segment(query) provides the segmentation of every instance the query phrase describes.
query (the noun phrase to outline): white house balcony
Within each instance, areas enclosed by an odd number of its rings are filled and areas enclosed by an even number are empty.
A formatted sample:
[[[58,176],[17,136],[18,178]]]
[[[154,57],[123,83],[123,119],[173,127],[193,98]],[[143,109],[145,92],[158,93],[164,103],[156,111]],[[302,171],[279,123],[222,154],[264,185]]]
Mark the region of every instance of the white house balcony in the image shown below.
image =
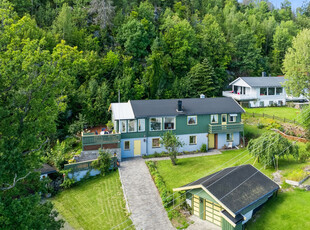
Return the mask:
[[[253,100],[257,98],[254,96],[235,93],[231,91],[223,91],[222,94],[225,97],[229,97],[234,98],[234,99],[239,101],[246,100]]]

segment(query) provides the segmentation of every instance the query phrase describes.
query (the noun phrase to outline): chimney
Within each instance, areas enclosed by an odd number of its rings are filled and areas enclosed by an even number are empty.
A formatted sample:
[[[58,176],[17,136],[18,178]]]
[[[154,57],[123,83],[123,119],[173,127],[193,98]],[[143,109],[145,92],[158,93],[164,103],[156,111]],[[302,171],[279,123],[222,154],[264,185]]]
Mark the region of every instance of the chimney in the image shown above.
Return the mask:
[[[267,76],[266,72],[262,72],[262,77],[266,77]]]
[[[178,100],[178,107],[177,111],[180,112],[182,112],[183,111],[182,106],[182,101],[180,100]]]
[[[204,94],[200,94],[200,98],[205,98],[205,95]]]

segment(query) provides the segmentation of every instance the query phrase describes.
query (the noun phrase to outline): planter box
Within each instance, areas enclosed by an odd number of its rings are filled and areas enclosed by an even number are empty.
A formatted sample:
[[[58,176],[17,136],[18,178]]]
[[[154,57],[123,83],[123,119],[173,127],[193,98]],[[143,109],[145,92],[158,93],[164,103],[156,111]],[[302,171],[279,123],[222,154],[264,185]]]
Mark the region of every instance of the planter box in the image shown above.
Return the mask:
[[[308,176],[303,179],[299,181],[286,180],[285,182],[288,184],[295,186],[300,186],[303,182],[309,178],[309,176]]]

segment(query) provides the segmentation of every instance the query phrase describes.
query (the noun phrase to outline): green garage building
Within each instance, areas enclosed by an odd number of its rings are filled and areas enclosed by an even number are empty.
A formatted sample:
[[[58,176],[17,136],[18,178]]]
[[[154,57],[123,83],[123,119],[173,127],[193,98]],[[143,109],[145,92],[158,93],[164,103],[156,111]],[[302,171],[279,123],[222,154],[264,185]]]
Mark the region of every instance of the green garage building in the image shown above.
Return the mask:
[[[179,188],[174,189],[174,191],[186,191],[187,199],[188,204],[192,207],[193,214],[204,220],[211,222],[222,227],[223,230],[241,230],[246,222],[250,220],[257,210],[277,192],[279,188],[277,184],[261,172],[251,165],[242,165],[240,166],[227,168]]]

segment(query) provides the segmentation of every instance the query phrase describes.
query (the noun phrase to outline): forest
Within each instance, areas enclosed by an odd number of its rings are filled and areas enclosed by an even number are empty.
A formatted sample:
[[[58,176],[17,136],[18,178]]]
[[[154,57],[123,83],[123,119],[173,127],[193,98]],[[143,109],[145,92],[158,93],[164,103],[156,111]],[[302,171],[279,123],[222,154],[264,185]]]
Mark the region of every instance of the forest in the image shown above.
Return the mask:
[[[34,41],[33,49],[39,49],[49,55],[67,57],[59,67],[66,69],[66,82],[61,94],[61,100],[66,106],[58,117],[58,137],[64,137],[68,132],[72,123],[77,122],[92,125],[104,124],[109,120],[108,110],[109,104],[118,100],[118,92],[120,90],[121,100],[171,98],[198,97],[202,92],[208,97],[219,96],[229,82],[240,76],[260,76],[263,71],[270,75],[282,75],[282,63],[286,51],[299,31],[310,27],[310,8],[306,5],[293,13],[289,1],[283,1],[280,9],[276,9],[267,1],[244,1],[244,5],[236,0],[169,0],[165,1],[155,0],[144,1],[134,0],[39,0],[11,0],[9,5],[7,1],[5,19],[10,21],[1,27],[2,34],[13,33],[18,39],[20,51]],[[13,42],[2,37],[2,50]],[[40,57],[44,63],[46,57]]]

